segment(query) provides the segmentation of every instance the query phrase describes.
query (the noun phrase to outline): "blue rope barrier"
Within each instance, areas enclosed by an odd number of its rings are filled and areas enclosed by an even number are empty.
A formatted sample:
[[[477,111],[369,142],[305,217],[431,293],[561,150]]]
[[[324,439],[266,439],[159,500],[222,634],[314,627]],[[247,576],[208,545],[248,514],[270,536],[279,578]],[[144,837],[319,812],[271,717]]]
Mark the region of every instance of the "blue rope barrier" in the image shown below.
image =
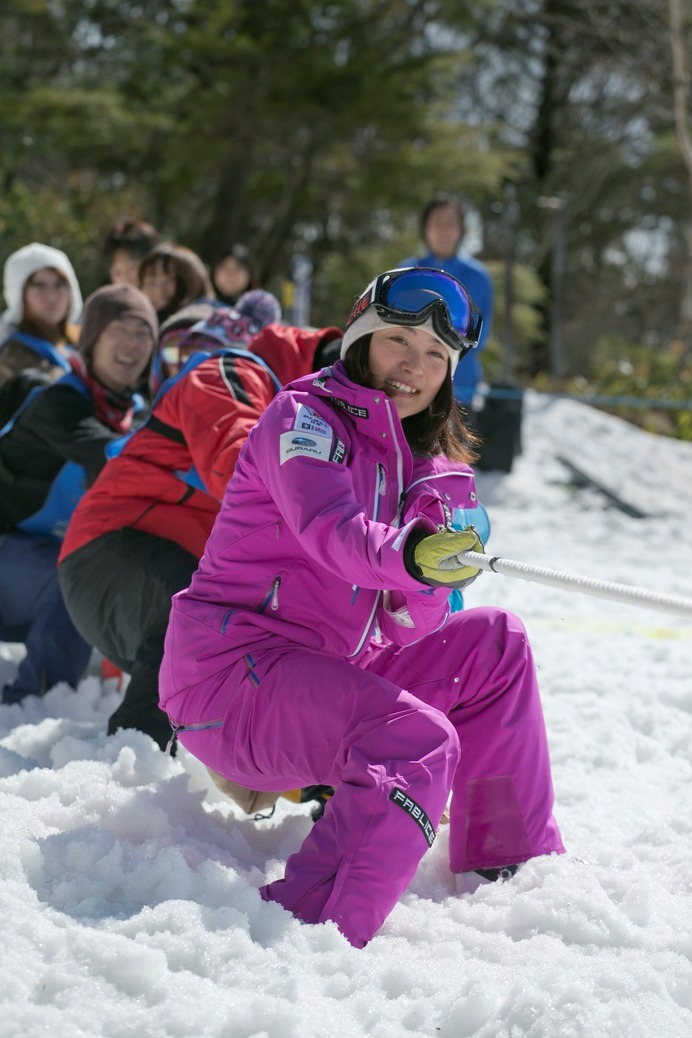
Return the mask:
[[[692,400],[679,400],[622,396],[608,396],[577,394],[564,392],[554,392],[532,389],[531,391],[547,397],[559,399],[570,399],[589,404],[628,407],[642,407],[677,410],[692,410]],[[480,394],[488,399],[520,399],[524,396],[525,390],[494,387]]]

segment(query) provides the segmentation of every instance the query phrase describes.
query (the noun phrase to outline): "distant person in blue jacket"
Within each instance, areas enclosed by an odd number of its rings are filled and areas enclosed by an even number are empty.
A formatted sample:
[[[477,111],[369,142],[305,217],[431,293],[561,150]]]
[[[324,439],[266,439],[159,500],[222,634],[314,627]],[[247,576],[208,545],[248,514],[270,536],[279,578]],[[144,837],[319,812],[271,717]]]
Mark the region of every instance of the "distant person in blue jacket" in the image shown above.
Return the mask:
[[[466,288],[483,317],[483,327],[479,344],[464,357],[458,365],[453,380],[454,397],[463,405],[469,406],[475,393],[477,385],[482,376],[482,367],[479,355],[489,336],[493,313],[493,284],[487,267],[475,258],[458,254],[465,232],[464,211],[460,202],[455,196],[441,192],[428,202],[423,210],[421,218],[421,235],[428,251],[422,257],[410,257],[401,261],[398,266],[430,267],[444,270],[458,279]]]

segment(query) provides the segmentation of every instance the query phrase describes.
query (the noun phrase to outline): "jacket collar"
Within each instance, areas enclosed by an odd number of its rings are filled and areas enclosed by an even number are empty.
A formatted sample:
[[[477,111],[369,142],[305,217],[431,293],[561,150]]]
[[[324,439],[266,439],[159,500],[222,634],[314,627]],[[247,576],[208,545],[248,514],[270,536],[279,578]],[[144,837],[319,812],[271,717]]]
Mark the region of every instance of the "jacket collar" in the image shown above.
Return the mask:
[[[305,392],[329,400],[335,410],[350,418],[358,432],[377,443],[384,449],[395,450],[397,446],[410,458],[410,452],[397,411],[384,392],[353,383],[348,377],[342,362],[338,361],[332,366],[294,381],[284,388],[298,392]]]

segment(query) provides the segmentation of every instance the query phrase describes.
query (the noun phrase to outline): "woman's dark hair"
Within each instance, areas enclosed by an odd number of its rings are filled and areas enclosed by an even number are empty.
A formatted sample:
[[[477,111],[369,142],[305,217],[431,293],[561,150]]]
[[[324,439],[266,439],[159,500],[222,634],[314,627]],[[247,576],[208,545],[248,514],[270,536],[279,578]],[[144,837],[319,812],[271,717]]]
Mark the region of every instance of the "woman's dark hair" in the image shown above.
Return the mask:
[[[163,242],[151,249],[141,262],[139,270],[139,282],[142,287],[146,273],[160,267],[167,274],[174,275],[176,282],[175,293],[162,318],[199,299],[214,299],[214,292],[208,272],[201,258],[194,252],[186,247],[169,242]]]
[[[102,248],[103,261],[107,269],[110,268],[115,252],[121,250],[141,259],[154,247],[159,243],[160,237],[155,228],[150,224],[144,221],[134,220],[121,220],[113,226],[105,238]]]
[[[453,210],[458,219],[460,228],[463,229],[465,220],[465,215],[463,206],[459,199],[453,194],[446,192],[440,192],[427,202],[422,211],[420,219],[420,229],[421,237],[425,240],[425,235],[427,223],[430,216],[435,210],[440,208]]]
[[[250,279],[255,280],[256,276],[254,263],[248,246],[242,243],[234,243],[220,249],[214,254],[213,261],[213,268],[217,267],[226,259],[232,257],[247,269]]]
[[[479,437],[466,425],[463,411],[454,399],[450,371],[430,406],[420,413],[404,418],[402,424],[406,439],[414,455],[421,456],[444,455],[452,460],[470,464],[478,458]],[[350,346],[343,362],[348,376],[355,383],[375,388],[369,364],[370,341],[373,335],[369,334],[358,339]]]
[[[245,291],[259,288],[260,284],[255,263],[248,247],[242,243],[233,243],[217,251],[213,258],[211,266],[211,279],[214,290],[219,299],[232,303]],[[248,279],[246,287],[234,297],[227,296],[220,288],[216,281],[216,270],[227,258],[233,258],[246,270]]]

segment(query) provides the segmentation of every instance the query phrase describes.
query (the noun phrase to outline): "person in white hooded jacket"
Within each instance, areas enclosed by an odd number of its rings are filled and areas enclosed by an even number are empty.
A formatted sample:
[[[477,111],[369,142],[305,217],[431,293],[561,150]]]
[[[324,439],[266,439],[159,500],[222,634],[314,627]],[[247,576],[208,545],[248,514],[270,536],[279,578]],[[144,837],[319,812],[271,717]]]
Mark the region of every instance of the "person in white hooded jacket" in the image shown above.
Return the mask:
[[[28,369],[37,369],[57,378],[69,370],[69,357],[73,354],[78,335],[77,323],[82,312],[82,295],[73,266],[64,252],[49,245],[33,242],[12,253],[4,263],[3,288],[6,306],[0,327],[0,387],[12,377]]]

